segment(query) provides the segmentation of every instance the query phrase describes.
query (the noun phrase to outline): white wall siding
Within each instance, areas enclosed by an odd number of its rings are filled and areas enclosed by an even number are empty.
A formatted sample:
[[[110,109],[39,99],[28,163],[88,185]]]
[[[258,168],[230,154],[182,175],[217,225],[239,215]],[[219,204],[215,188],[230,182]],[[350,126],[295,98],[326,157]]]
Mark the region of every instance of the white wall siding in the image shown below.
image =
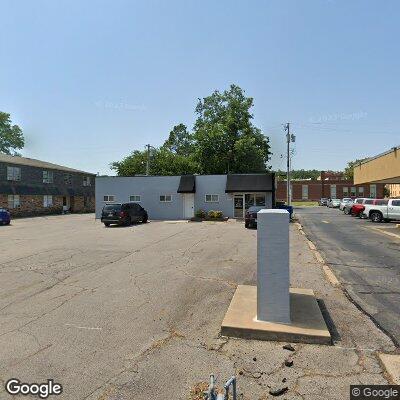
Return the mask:
[[[180,177],[178,176],[167,176],[163,177],[153,176],[147,177],[100,177],[96,178],[96,218],[100,218],[102,209],[104,205],[103,195],[115,195],[115,202],[130,202],[130,195],[141,195],[141,200],[140,204],[148,211],[149,219],[175,220],[174,219],[183,219],[183,198],[181,194],[177,193]],[[159,195],[172,195],[172,202],[159,202]]]
[[[195,209],[195,212],[200,209],[205,211],[218,210],[223,212],[224,216],[233,217],[233,197],[230,193],[225,193],[227,177],[226,175],[200,175],[196,177]],[[219,203],[209,203],[205,201],[205,194],[219,194]]]

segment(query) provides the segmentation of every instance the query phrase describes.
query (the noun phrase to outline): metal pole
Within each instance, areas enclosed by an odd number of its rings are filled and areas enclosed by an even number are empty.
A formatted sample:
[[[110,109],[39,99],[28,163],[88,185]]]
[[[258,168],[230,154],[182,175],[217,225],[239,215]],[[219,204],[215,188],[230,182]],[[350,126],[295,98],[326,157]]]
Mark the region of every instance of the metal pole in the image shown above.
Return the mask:
[[[291,200],[290,173],[290,143],[291,139],[290,132],[290,123],[286,123],[285,129],[287,132],[286,136],[287,142],[287,205],[291,205]]]
[[[148,144],[146,145],[147,149],[147,154],[146,169],[146,173],[147,177],[149,175],[150,163],[150,144]]]

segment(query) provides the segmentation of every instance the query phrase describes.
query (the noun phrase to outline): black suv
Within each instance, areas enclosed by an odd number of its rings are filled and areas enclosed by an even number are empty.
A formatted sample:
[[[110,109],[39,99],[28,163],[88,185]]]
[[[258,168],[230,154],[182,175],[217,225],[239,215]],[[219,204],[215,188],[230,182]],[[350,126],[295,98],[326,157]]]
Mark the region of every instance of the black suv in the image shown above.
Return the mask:
[[[146,223],[148,220],[148,215],[146,210],[137,203],[114,203],[112,204],[108,204],[103,207],[101,219],[105,226],[110,226],[110,224],[129,225],[135,222],[139,222]]]

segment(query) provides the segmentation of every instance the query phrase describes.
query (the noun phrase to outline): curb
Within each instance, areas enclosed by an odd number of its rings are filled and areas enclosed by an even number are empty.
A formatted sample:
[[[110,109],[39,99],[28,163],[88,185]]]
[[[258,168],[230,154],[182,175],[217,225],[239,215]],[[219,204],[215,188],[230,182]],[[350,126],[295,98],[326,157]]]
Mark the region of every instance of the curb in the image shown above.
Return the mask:
[[[387,374],[390,379],[389,379],[393,384],[400,385],[400,355],[388,354],[382,353],[378,353],[378,356],[381,363],[386,371]]]
[[[315,257],[320,264],[322,264],[322,268],[325,275],[325,277],[328,281],[333,287],[337,287],[340,286],[340,282],[329,266],[327,265],[326,264],[322,256],[318,250],[313,242],[307,238],[306,238],[308,246],[313,253]],[[299,231],[302,235],[306,236],[306,235],[301,224],[297,222],[295,224]]]

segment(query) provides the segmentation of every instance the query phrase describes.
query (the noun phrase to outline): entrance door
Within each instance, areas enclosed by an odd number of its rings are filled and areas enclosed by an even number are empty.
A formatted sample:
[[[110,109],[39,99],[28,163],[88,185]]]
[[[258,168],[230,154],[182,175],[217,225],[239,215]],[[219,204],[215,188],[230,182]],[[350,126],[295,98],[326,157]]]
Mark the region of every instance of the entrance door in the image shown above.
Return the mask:
[[[244,201],[243,194],[239,194],[241,195],[234,195],[234,218],[244,218],[244,209],[243,204],[244,206]]]
[[[71,195],[69,199],[70,211],[72,212],[76,210],[74,210],[75,204],[74,197],[72,196]]]
[[[187,219],[194,217],[194,194],[192,193],[186,193],[185,192],[183,202],[184,200],[184,218]]]

